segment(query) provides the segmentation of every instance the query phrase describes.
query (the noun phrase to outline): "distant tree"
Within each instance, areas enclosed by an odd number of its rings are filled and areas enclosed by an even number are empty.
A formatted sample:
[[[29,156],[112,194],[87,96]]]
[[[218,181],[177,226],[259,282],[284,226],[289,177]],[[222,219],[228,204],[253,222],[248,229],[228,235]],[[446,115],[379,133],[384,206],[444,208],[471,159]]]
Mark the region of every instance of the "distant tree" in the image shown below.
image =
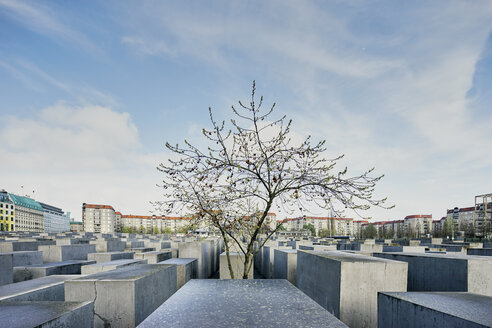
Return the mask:
[[[146,228],[142,225],[141,225],[138,230],[138,233],[142,234],[146,233]]]
[[[290,136],[292,122],[283,117],[276,119],[270,118],[276,104],[264,111],[262,106],[263,98],[257,99],[255,95],[255,83],[253,82],[251,98],[247,104],[239,103],[239,108],[233,107],[229,127],[225,121],[216,121],[209,107],[211,128],[202,130],[204,140],[209,143],[208,147],[200,148],[185,140],[184,146],[165,144],[174,155],[167,163],[160,164],[158,168],[164,175],[162,186],[164,190],[164,200],[155,204],[165,212],[186,212],[208,222],[218,230],[223,237],[230,275],[234,278],[229,252],[231,243],[244,254],[242,278],[247,279],[254,257],[277,230],[273,229],[259,242],[259,236],[267,220],[268,212],[275,206],[291,213],[314,206],[341,214],[336,208],[347,208],[355,211],[366,210],[373,206],[388,208],[385,204],[386,199],[375,199],[373,194],[376,184],[383,176],[373,176],[373,169],[349,177],[347,168],[336,171],[335,167],[342,155],[329,160],[325,156],[325,140],[312,145],[310,136],[295,146]]]
[[[362,236],[365,239],[372,239],[376,238],[377,234],[377,230],[375,226],[373,224],[369,224],[363,229]]]
[[[319,237],[323,238],[328,237],[332,236],[331,235],[331,233],[329,229],[320,229],[318,233],[319,233]]]
[[[152,233],[155,234],[160,234],[160,229],[156,227],[154,227]]]
[[[280,231],[285,231],[287,230],[285,226],[281,223],[280,222],[277,226],[277,229],[275,230]]]
[[[310,223],[306,224],[304,224],[302,230],[307,230],[311,231],[311,235],[314,236],[316,236],[316,230],[314,225]]]
[[[162,232],[164,234],[171,234],[172,232],[170,227],[165,227]]]

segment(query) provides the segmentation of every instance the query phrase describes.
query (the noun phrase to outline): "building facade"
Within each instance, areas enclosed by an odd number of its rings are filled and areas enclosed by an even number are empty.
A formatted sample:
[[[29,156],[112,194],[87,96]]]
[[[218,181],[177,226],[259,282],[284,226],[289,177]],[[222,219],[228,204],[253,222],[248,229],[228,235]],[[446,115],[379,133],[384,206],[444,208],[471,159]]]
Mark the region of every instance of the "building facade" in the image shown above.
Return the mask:
[[[1,190],[0,193],[0,231],[15,231],[15,214],[14,205],[10,198],[8,194],[5,190]]]
[[[114,209],[111,205],[107,205],[89,204],[83,203],[82,210],[82,216],[83,228],[85,232],[104,233],[111,233],[118,232],[120,227],[117,224],[116,214]]]
[[[63,232],[70,231],[70,223],[69,219],[60,208],[55,207],[44,203],[40,202],[40,204],[43,209],[44,213],[43,212],[44,220],[44,232]]]
[[[17,231],[44,232],[44,211],[41,205],[36,201],[28,197],[20,196],[9,193],[9,196],[14,205],[15,215],[15,221],[14,230]]]

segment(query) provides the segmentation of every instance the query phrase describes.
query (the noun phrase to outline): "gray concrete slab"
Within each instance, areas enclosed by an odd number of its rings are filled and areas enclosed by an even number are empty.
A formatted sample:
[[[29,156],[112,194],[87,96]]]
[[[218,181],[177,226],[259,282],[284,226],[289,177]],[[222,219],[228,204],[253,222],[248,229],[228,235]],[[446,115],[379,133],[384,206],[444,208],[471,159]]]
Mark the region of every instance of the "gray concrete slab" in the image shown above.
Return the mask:
[[[68,261],[48,263],[37,265],[14,267],[14,282],[24,281],[46,276],[55,275],[81,274],[81,267],[85,265],[95,264],[95,261],[71,260],[73,261]]]
[[[377,291],[406,291],[407,279],[407,263],[338,251],[325,251],[321,252],[311,251],[297,251],[297,287],[306,294],[350,327],[377,327]]]
[[[492,327],[492,297],[469,293],[451,292],[383,292],[378,294],[378,322],[379,327],[413,327],[417,328],[424,327]]]
[[[64,281],[79,278],[81,275],[52,275],[31,280],[0,286],[0,301],[64,301]]]
[[[122,259],[113,261],[82,266],[81,269],[81,273],[85,275],[95,274],[98,273],[117,269],[123,267],[132,265],[143,264],[147,264],[147,260],[137,259]]]
[[[484,248],[480,249],[474,248],[470,248],[468,249],[467,250],[467,255],[486,256],[492,256],[492,248]]]
[[[176,265],[177,269],[177,287],[178,289],[185,285],[188,281],[192,279],[196,279],[197,275],[197,259],[185,258],[173,258],[157,263],[160,264],[171,264]]]
[[[93,302],[5,302],[0,302],[0,327],[19,328],[33,327],[42,328],[66,327],[81,328],[88,328],[92,327],[93,310]]]
[[[11,284],[13,281],[13,254],[11,253],[0,253],[0,285]]]
[[[173,294],[176,290],[176,266],[165,264],[147,264],[130,266],[87,276],[65,282],[65,301],[77,301],[94,300],[94,327],[100,327],[110,326],[115,327],[132,327],[136,326]]]
[[[42,252],[40,251],[17,251],[11,253],[13,256],[13,266],[33,265],[38,264],[42,264],[43,262]]]
[[[157,327],[200,327],[204,328],[227,327],[280,327],[284,328],[295,327],[347,327],[344,324],[285,280],[191,280],[140,324],[138,328]]]
[[[96,252],[121,252],[125,250],[126,246],[126,242],[118,240],[98,240],[96,241],[90,241],[90,245],[91,244],[96,246]]]
[[[164,250],[160,251],[156,251],[137,253],[133,254],[135,259],[140,259],[145,260],[150,264],[155,264],[163,261],[172,258],[172,251],[170,250]]]
[[[57,262],[67,261],[72,260],[86,260],[89,253],[95,253],[95,245],[75,244],[77,245],[57,245],[39,246],[38,249],[43,252],[43,259],[44,263]]]
[[[375,257],[383,258],[400,261],[408,263],[408,287],[407,291],[453,291],[470,292],[490,296],[492,296],[492,262],[492,258],[485,256],[470,256],[457,253],[438,254],[430,253],[421,254],[419,253],[374,253]]]
[[[97,262],[95,263],[102,263],[123,259],[133,259],[135,253],[133,252],[104,252],[100,253],[89,253],[88,256],[88,260],[92,260]]]
[[[275,258],[273,279],[286,279],[294,285],[296,285],[297,275],[297,250],[279,250],[275,249]],[[303,245],[299,245],[300,248]]]

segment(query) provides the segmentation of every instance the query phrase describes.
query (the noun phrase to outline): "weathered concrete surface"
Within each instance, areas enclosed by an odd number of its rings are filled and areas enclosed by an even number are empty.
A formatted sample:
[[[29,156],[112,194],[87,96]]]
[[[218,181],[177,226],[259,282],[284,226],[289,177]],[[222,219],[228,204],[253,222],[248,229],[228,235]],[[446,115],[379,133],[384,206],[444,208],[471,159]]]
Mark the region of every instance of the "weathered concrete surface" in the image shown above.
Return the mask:
[[[0,253],[0,285],[11,284],[13,281],[13,254],[11,253]]]
[[[379,327],[433,327],[437,328],[444,327],[492,327],[492,298],[478,294],[454,292],[409,292],[405,293],[391,292],[383,292],[378,294],[378,319]]]
[[[90,241],[90,244],[92,244],[96,246],[96,252],[121,252],[125,250],[126,246],[126,242],[118,240],[98,240],[96,241]]]
[[[303,251],[298,251],[297,264],[297,287],[350,327],[377,327],[377,291],[406,291],[407,277],[407,263],[394,261],[338,251],[325,252]]]
[[[230,252],[229,256],[231,261],[231,265],[233,270],[234,275],[234,279],[243,279],[244,265],[245,257],[243,253]],[[227,256],[224,251],[220,256],[220,267],[219,271],[220,279],[232,279],[228,265]],[[254,260],[251,264],[251,268],[248,272],[248,279],[253,279],[254,267]]]
[[[85,328],[91,328],[93,320],[93,302],[5,302],[0,302],[0,327],[19,328],[31,327],[48,328],[62,327]]]
[[[133,252],[107,252],[105,253],[89,253],[88,256],[88,260],[96,261],[96,263],[103,263],[112,261],[116,260],[127,259],[133,259],[135,253]]]
[[[335,327],[346,327],[344,324],[285,280],[191,280],[140,324],[138,328],[157,327],[200,327],[204,328],[227,327]]]
[[[137,259],[120,259],[122,260],[117,260],[109,262],[92,264],[90,265],[86,265],[81,267],[81,273],[84,275],[88,275],[117,269],[123,267],[132,265],[143,264],[147,264],[147,260]]]
[[[408,291],[456,291],[476,293],[483,295],[492,296],[492,262],[492,258],[484,256],[470,256],[459,254],[432,254],[428,253],[424,254],[400,253],[374,253],[376,257],[406,262],[408,263]]]
[[[134,247],[126,250],[136,253],[152,252],[156,250],[155,247]]]
[[[54,275],[52,276],[43,277],[32,280],[9,284],[0,287],[0,301],[64,301],[64,281],[74,279],[80,277],[79,275]]]
[[[279,250],[275,249],[275,255],[274,272],[273,279],[286,279],[295,286],[297,278],[297,250]]]
[[[492,256],[492,248],[484,248],[480,249],[474,248],[468,248],[467,251],[467,255],[486,256]]]
[[[36,251],[38,250],[38,246],[43,245],[55,245],[56,242],[51,240],[44,240],[42,241],[10,241],[0,242],[0,252],[5,252],[28,251]]]
[[[15,252],[12,252],[13,258],[13,266],[33,265],[38,264],[42,264],[43,262],[42,252],[40,251],[19,251]]]
[[[197,273],[197,259],[177,258],[173,258],[157,263],[160,264],[169,264],[176,265],[177,269],[177,289],[181,288],[184,285],[191,279],[196,279]]]
[[[14,282],[24,281],[46,276],[55,275],[81,274],[81,266],[88,265],[96,263],[93,261],[86,261],[75,260],[71,261],[68,261],[49,263],[27,266],[14,267]]]
[[[155,264],[172,258],[172,251],[170,250],[165,250],[161,251],[155,251],[140,253],[135,253],[134,258],[137,259],[147,260],[149,265],[150,264]]]
[[[95,245],[88,245],[81,244],[77,245],[58,245],[38,246],[39,250],[43,252],[43,259],[44,263],[58,262],[74,260],[87,260],[88,254],[95,252]]]
[[[209,244],[203,243],[199,241],[194,241],[192,242],[182,242],[178,244],[179,254],[179,258],[196,258],[197,260],[198,273],[197,278],[202,279],[209,278],[211,274],[210,265],[211,260],[210,259],[210,248]]]
[[[103,327],[107,325],[114,327],[132,327],[136,326],[173,294],[176,290],[176,266],[164,264],[147,264],[130,266],[88,276],[65,282],[65,301],[80,301],[89,300],[94,301],[94,323],[95,327]]]

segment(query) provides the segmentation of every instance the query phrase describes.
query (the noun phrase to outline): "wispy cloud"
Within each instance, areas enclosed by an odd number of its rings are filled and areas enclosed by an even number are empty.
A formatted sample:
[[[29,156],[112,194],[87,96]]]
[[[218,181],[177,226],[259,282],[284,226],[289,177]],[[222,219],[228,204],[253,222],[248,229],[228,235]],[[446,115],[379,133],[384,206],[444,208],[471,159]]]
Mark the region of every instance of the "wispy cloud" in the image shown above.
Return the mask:
[[[74,29],[66,22],[67,18],[63,19],[62,15],[49,7],[44,5],[39,2],[24,2],[12,0],[0,0],[0,13],[3,12],[23,26],[34,32],[48,37],[60,42],[68,42],[79,47],[86,52],[99,56],[103,54],[102,49],[94,43],[86,36],[82,33]]]

